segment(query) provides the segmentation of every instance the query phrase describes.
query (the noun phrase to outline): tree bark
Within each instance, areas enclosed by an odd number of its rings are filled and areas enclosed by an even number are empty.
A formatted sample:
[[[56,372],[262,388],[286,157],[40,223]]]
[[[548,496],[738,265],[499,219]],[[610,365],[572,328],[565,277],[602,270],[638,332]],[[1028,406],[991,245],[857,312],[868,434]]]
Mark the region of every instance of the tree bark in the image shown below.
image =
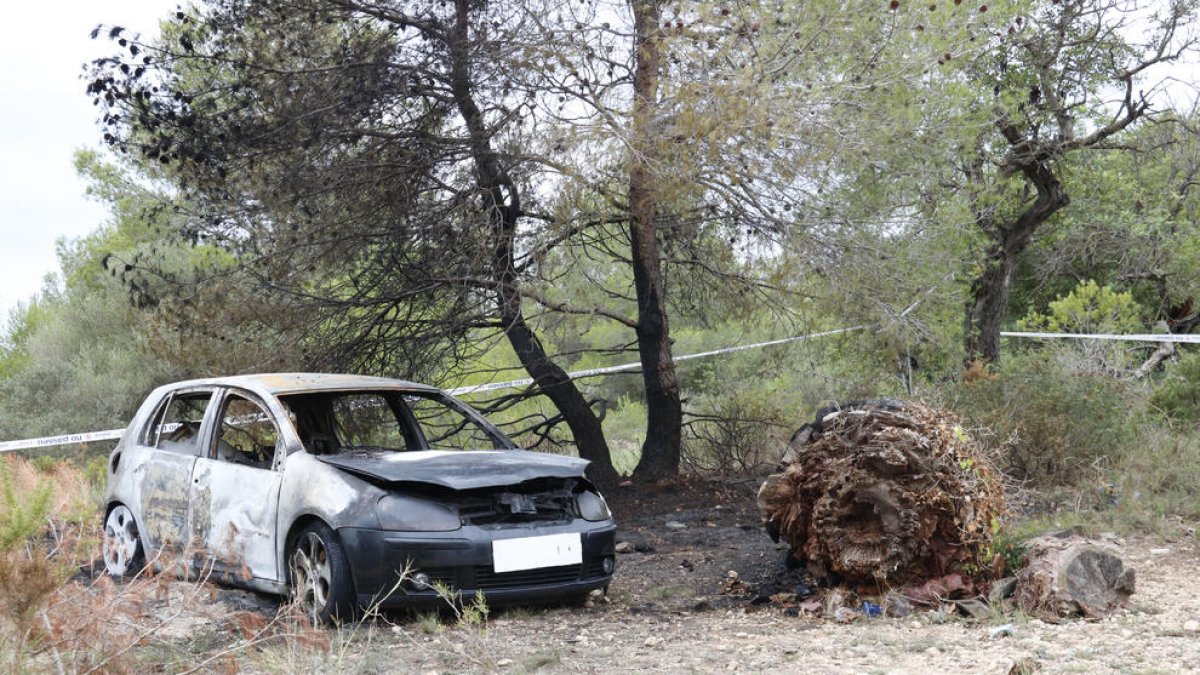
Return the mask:
[[[653,172],[648,160],[654,157],[653,117],[656,109],[661,56],[660,27],[661,9],[658,0],[630,0],[636,31],[636,57],[634,74],[633,143],[635,154],[631,159],[629,182],[631,255],[638,308],[637,333],[647,409],[647,426],[641,456],[632,477],[640,483],[676,476],[679,469],[682,425],[682,406],[672,353],[656,225],[658,198]]]
[[[1011,149],[1005,171],[1021,171],[1027,184],[1035,190],[1037,196],[1015,219],[1006,223],[995,223],[982,209],[977,209],[977,223],[993,240],[986,253],[982,271],[972,282],[964,319],[964,339],[965,365],[977,359],[994,363],[1000,358],[1000,332],[1008,304],[1012,275],[1018,257],[1027,247],[1037,229],[1056,212],[1069,203],[1069,197],[1050,165],[1052,159],[1046,151],[1035,149],[1029,140],[1012,124],[1002,120],[998,125]]]
[[[619,477],[613,465],[600,420],[565,371],[551,360],[537,336],[527,323],[521,307],[520,281],[514,265],[514,242],[521,208],[519,191],[491,146],[490,137],[481,112],[472,95],[469,46],[469,0],[455,0],[455,25],[448,35],[448,46],[451,57],[451,88],[457,108],[468,131],[472,156],[488,222],[494,236],[492,273],[497,285],[497,307],[503,330],[521,363],[542,393],[550,399],[570,428],[580,457],[590,461],[588,476],[599,485],[615,485]]]
[[[1018,573],[1015,597],[1020,608],[1030,615],[1050,621],[1081,616],[1091,619],[1105,618],[1117,609],[1127,606],[1136,584],[1134,570],[1125,566],[1113,547],[1077,536],[1063,538],[1051,535],[1028,541],[1022,567]]]

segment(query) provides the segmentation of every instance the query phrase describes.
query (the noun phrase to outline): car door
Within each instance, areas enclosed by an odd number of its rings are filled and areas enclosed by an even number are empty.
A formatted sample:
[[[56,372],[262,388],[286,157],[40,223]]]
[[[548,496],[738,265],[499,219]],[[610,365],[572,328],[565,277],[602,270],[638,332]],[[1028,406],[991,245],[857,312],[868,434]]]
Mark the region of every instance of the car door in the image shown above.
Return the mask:
[[[215,390],[202,388],[172,392],[165,399],[137,441],[146,457],[135,469],[138,474],[136,499],[149,552],[156,556],[164,552],[179,552],[189,547],[189,484],[195,462],[205,446],[202,435],[203,425]]]
[[[214,573],[231,581],[247,583],[253,579],[279,581],[276,560],[276,522],[280,485],[279,461],[283,453],[279,427],[264,404],[248,392],[230,389],[222,392],[216,414],[210,417],[212,429],[206,450],[196,461],[192,472],[190,525],[192,538],[202,542]]]

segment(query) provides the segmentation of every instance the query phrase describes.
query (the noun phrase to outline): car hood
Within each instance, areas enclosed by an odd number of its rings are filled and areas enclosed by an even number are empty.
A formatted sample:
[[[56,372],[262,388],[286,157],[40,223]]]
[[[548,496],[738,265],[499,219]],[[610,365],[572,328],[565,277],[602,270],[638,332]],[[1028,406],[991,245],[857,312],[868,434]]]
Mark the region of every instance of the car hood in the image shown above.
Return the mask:
[[[390,483],[423,483],[461,490],[512,485],[540,478],[583,478],[588,461],[574,457],[521,450],[479,451],[422,451],[402,452],[382,450],[356,450],[332,455],[317,455],[318,460],[353,474]]]

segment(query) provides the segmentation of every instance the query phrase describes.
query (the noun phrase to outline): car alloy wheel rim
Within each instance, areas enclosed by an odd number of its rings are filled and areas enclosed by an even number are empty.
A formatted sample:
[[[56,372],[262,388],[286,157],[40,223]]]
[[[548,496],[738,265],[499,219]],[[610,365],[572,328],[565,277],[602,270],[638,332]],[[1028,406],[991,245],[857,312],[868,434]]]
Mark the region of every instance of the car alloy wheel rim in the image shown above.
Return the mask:
[[[111,574],[121,576],[129,572],[129,568],[136,551],[138,543],[138,535],[133,516],[127,506],[119,505],[109,513],[105,523],[104,540],[104,558],[107,571]]]
[[[324,543],[316,533],[307,532],[298,543],[292,558],[292,569],[293,591],[296,598],[315,620],[319,619],[328,602],[332,576],[328,556]]]

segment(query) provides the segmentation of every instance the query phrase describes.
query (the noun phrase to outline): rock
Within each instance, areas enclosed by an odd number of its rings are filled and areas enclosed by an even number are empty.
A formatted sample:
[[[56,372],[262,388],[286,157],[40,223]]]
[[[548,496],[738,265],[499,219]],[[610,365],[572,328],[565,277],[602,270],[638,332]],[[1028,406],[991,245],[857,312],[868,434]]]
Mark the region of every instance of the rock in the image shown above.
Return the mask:
[[[992,617],[992,611],[989,605],[977,599],[967,599],[963,600],[955,600],[954,604],[962,614],[977,620],[984,620]]]
[[[796,585],[793,592],[794,592],[796,598],[802,599],[810,596],[815,592],[806,584],[802,582]]]
[[[1063,538],[1042,537],[1029,541],[1024,565],[1017,575],[1017,588],[1014,596],[1020,608],[1032,616],[1049,620],[1072,617],[1101,618],[1126,605],[1135,588],[1134,570],[1125,568],[1114,546],[1076,536]]]
[[[839,589],[832,589],[827,593],[822,601],[822,611],[825,616],[833,617],[839,608],[843,608],[846,602],[846,597]]]
[[[650,553],[655,551],[655,549],[652,545],[645,541],[634,541],[634,548],[636,552],[643,553]]]
[[[617,543],[614,548],[616,553],[625,554],[633,552],[636,550],[635,545],[631,542],[623,541]]]
[[[663,643],[663,638],[655,636],[651,636],[646,638],[643,644],[647,647],[656,647]]]
[[[1194,620],[1187,620],[1183,625],[1183,630],[1187,632],[1200,632],[1200,621]]]
[[[850,623],[858,619],[861,615],[861,613],[855,610],[845,607],[838,607],[835,611],[833,617],[837,623]]]
[[[515,662],[511,659],[504,658],[496,662],[496,666],[501,668],[510,666]]]
[[[673,530],[679,530],[686,529],[687,525],[679,521],[675,520],[670,520],[665,522],[665,528]]]
[[[1011,637],[1014,633],[1015,628],[1013,624],[1005,624],[991,629],[989,632],[989,638],[994,639],[1005,637]]]
[[[902,595],[893,593],[889,593],[883,601],[884,612],[886,616],[894,618],[903,618],[912,614],[913,610],[913,604],[908,598]]]
[[[1153,548],[1149,550],[1149,554],[1156,556],[1168,555],[1171,552],[1169,548]]]
[[[1017,584],[1017,578],[1013,576],[997,580],[991,583],[988,595],[988,602],[993,605],[998,605],[1003,600],[1012,597],[1015,592]]]
[[[930,623],[937,625],[946,624],[950,619],[950,612],[954,607],[943,605],[938,607],[938,609],[929,616]]]

